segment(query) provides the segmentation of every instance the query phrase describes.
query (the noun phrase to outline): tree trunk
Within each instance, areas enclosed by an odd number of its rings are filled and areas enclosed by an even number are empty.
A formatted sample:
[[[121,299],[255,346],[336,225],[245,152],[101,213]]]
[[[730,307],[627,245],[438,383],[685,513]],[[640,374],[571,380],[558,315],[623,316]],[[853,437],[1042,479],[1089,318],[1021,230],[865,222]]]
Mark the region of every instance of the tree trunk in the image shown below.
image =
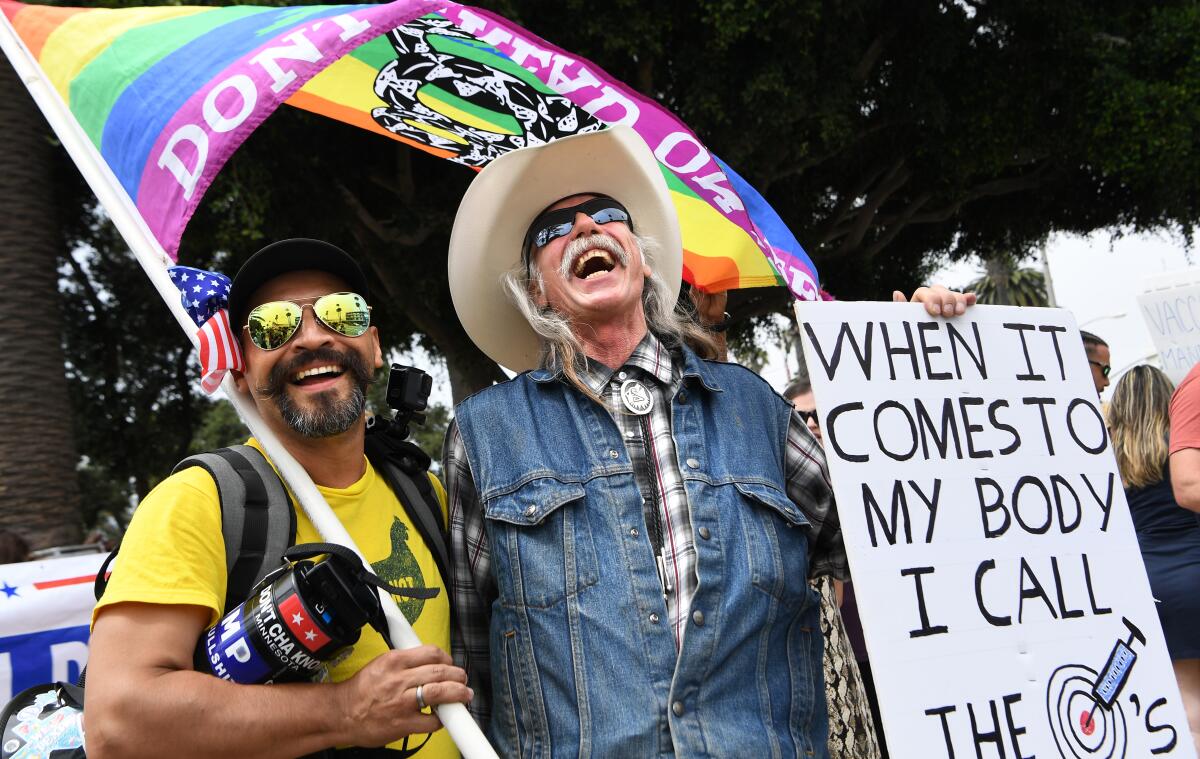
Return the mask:
[[[468,349],[462,350],[447,349],[444,345],[439,345],[447,362],[447,369],[451,386],[452,401],[456,404],[473,394],[495,383],[506,379],[499,366],[472,344]]]
[[[382,283],[388,301],[401,307],[408,318],[418,329],[429,336],[446,360],[451,387],[452,400],[456,404],[470,395],[506,378],[499,365],[486,356],[469,338],[459,322],[448,295],[424,297],[418,292],[405,292],[397,277],[381,263],[386,258],[371,252],[364,246],[365,259]],[[400,246],[393,244],[392,249]]]
[[[422,306],[414,303],[414,299],[408,298],[406,304],[405,313],[414,324],[432,339],[446,360],[451,387],[452,400],[456,404],[470,395],[506,378],[499,366],[482,352],[468,337],[453,312],[437,313],[432,304]]]
[[[985,266],[986,274],[992,281],[995,292],[995,305],[1011,305],[1010,285],[1014,267],[1005,256],[997,256],[987,260]]]
[[[0,62],[0,123],[5,124],[5,140],[0,155],[0,259],[4,278],[3,295],[0,302],[0,404],[3,408],[4,430],[0,438],[0,527],[21,534],[33,548],[80,542],[82,528],[75,453],[62,348],[62,322],[57,284],[56,254],[61,244],[54,202],[54,155],[46,123],[8,61]]]

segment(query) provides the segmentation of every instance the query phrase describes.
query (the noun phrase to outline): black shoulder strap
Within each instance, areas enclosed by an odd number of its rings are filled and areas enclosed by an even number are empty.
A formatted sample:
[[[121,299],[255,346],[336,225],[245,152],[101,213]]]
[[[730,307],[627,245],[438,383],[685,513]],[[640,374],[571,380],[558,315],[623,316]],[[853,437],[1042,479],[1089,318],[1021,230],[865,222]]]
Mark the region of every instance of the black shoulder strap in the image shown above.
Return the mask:
[[[408,509],[432,553],[444,583],[450,582],[449,570],[450,564],[447,536],[441,505],[425,472],[421,472],[412,477],[402,468],[392,462],[386,462],[385,469],[392,470],[391,478],[403,493],[405,503],[417,503],[423,505]]]
[[[176,466],[172,473],[194,466],[204,468],[215,480],[220,500],[222,519],[222,533],[226,550],[227,586],[225,608],[226,613],[247,598],[256,583],[280,564],[283,552],[293,543],[296,529],[296,514],[290,497],[282,482],[265,458],[258,450],[249,446],[239,445],[189,457]]]
[[[450,564],[446,526],[440,503],[422,463],[414,456],[404,456],[400,445],[378,446],[368,437],[367,454],[369,459],[392,489],[430,551],[441,575],[444,586],[450,587]]]

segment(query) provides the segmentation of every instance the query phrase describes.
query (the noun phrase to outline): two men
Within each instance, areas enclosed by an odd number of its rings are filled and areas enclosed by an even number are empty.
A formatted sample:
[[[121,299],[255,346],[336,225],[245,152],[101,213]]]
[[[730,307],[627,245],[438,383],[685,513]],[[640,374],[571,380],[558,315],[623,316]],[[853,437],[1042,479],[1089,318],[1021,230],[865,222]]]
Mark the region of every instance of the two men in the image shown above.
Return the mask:
[[[618,127],[503,155],[478,175],[461,203],[451,241],[448,273],[456,310],[469,335],[489,357],[522,374],[463,401],[447,437],[444,468],[450,497],[455,600],[463,641],[454,652],[470,673],[477,697],[472,705],[502,755],[573,756],[825,756],[826,721],[821,693],[821,645],[816,600],[805,579],[810,572],[844,577],[846,564],[823,455],[802,421],[760,378],[742,367],[703,360],[709,348],[702,328],[673,311],[683,268],[678,222],[658,163],[634,131]],[[960,313],[968,303],[946,290],[922,290],[930,313]]]
[[[444,592],[420,605],[418,615],[410,620],[426,647],[392,652],[377,633],[367,627],[349,657],[332,667],[330,684],[240,685],[192,670],[192,655],[202,631],[216,621],[224,605],[227,581],[219,497],[215,482],[205,470],[193,467],[170,476],[141,502],[125,538],[109,585],[95,612],[87,685],[86,731],[88,756],[222,756],[295,757],[339,746],[415,748],[432,732],[418,757],[456,756],[448,736],[421,706],[470,700],[464,672],[448,659],[449,606]],[[266,424],[305,469],[373,566],[404,563],[417,586],[444,587],[434,560],[397,497],[364,455],[365,391],[382,359],[377,329],[369,325],[367,282],[356,263],[335,246],[312,240],[285,240],[258,251],[235,276],[230,294],[230,320],[239,327],[247,369],[236,382],[251,395]],[[321,540],[305,515],[298,512],[295,537],[298,543]]]
[[[711,348],[703,329],[674,312],[682,268],[678,223],[657,163],[637,135],[620,128],[507,154],[479,175],[460,208],[451,249],[451,287],[463,325],[485,352],[511,369],[535,369],[465,400],[446,442],[446,471],[451,483],[457,604],[465,640],[459,651],[479,686],[472,706],[491,717],[492,737],[501,753],[551,755],[825,755],[815,598],[803,579],[810,571],[843,575],[845,560],[821,451],[798,417],[761,379],[741,367],[702,360]],[[168,480],[140,506],[108,592],[96,612],[86,720],[92,756],[141,754],[295,756],[337,745],[378,745],[435,729],[437,719],[419,713],[418,685],[429,704],[469,700],[464,674],[433,647],[389,653],[366,632],[353,657],[333,671],[334,685],[239,686],[191,671],[191,650],[222,607],[225,580],[217,495],[208,475],[190,468]],[[327,245],[295,241],[261,251],[234,280],[233,324],[245,325],[251,308],[289,303],[301,313],[294,335],[242,335],[248,369],[239,379],[285,446],[302,463],[373,563],[396,554],[388,537],[404,512],[363,457],[362,393],[381,357],[375,328],[350,335],[316,319],[322,297],[349,291],[366,295],[361,273]],[[965,304],[942,290],[924,292],[931,313],[959,313]],[[426,577],[437,577],[427,552],[409,544]],[[416,620],[418,636],[438,643],[442,634]],[[297,541],[316,537],[301,514]],[[513,301],[494,287],[504,273]],[[167,736],[150,746],[146,734]]]

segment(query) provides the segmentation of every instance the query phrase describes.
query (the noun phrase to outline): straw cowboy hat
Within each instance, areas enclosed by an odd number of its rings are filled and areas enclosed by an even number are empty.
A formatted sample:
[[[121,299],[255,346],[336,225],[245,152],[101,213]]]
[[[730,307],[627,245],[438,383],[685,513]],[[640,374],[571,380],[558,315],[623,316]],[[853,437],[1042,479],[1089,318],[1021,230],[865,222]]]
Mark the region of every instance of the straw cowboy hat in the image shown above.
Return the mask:
[[[642,138],[630,127],[616,126],[596,132],[570,136],[546,144],[511,151],[490,162],[473,180],[459,206],[449,245],[448,278],[454,307],[467,334],[484,353],[503,366],[518,372],[538,367],[539,339],[500,285],[502,276],[522,262],[522,249],[529,226],[540,212],[563,197],[587,193],[610,196],[628,208],[635,231],[656,240],[656,250],[647,257],[652,269],[668,283],[674,299],[678,294],[682,272],[682,246],[678,220],[661,167]]]

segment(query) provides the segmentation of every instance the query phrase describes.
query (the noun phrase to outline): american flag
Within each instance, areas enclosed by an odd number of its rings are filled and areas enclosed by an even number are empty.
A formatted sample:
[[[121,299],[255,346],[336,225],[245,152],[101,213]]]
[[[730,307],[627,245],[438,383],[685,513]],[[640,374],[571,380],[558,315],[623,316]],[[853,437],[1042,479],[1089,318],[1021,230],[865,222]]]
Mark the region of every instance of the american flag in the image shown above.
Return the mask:
[[[231,281],[223,274],[185,266],[175,266],[168,270],[175,285],[180,290],[182,304],[198,327],[199,352],[202,371],[201,386],[206,393],[211,394],[216,391],[228,370],[233,369],[242,371],[245,367],[239,341],[231,327],[226,307]]]

